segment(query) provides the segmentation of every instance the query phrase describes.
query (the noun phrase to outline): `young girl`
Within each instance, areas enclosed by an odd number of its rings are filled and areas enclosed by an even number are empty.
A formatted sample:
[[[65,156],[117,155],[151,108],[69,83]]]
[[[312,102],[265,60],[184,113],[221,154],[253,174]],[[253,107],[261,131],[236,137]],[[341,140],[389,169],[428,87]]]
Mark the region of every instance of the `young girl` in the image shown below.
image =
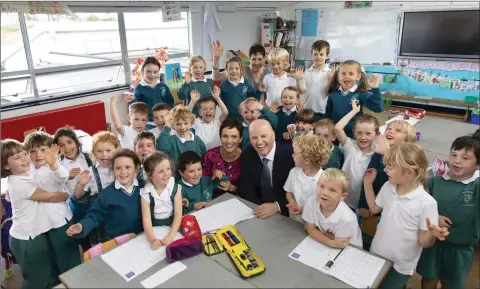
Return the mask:
[[[428,190],[438,203],[439,219],[439,226],[448,228],[451,233],[444,242],[436,243],[433,247],[423,251],[418,264],[417,273],[422,276],[422,289],[436,288],[439,280],[442,284],[442,288],[466,288],[466,281],[471,270],[475,255],[475,245],[478,241],[480,228],[480,179],[477,172],[480,167],[480,141],[473,136],[462,136],[453,141],[449,158],[450,169],[441,176],[433,177],[428,183]]]
[[[161,152],[155,152],[147,157],[143,163],[146,174],[147,174],[148,182],[144,188],[140,191],[141,199],[142,222],[144,231],[150,243],[153,250],[157,250],[161,245],[168,246],[174,239],[175,235],[179,230],[182,217],[182,201],[181,186],[177,185],[172,174],[172,169],[170,160],[166,154]],[[152,226],[171,226],[170,232],[164,239],[156,239],[154,233]]]
[[[178,96],[180,100],[186,101],[187,106],[190,102],[190,94],[194,89],[200,93],[200,99],[211,97],[211,91],[214,85],[213,80],[205,78],[204,74],[206,69],[206,63],[202,56],[192,56],[189,61],[189,72],[186,72],[184,78],[184,82],[178,91]],[[198,116],[198,109],[195,105],[193,112],[197,118]]]
[[[174,105],[174,99],[168,86],[164,83],[160,82],[159,76],[161,65],[155,57],[147,57],[144,61],[141,67],[142,81],[135,87],[134,94],[134,99],[128,103],[137,102],[144,102],[148,107],[148,120],[152,123],[153,119],[152,109],[155,104],[160,103],[167,103],[171,109]]]
[[[296,138],[293,142],[294,153],[293,157],[295,164],[295,168],[291,169],[283,189],[286,191],[286,198],[288,202],[287,207],[289,210],[289,214],[292,219],[303,224],[302,214],[305,203],[308,198],[315,195],[317,190],[317,184],[323,171],[321,166],[328,161],[331,154],[330,148],[327,146],[327,142],[319,139],[315,136],[302,135]]]
[[[329,85],[328,91],[329,95],[326,108],[326,117],[337,123],[344,116],[350,112],[353,101],[358,101],[359,105],[366,107],[374,112],[381,112],[384,110],[383,99],[379,89],[379,80],[373,73],[368,80],[371,92],[367,91],[367,79],[365,74],[362,70],[361,64],[353,60],[347,60],[340,65],[339,69],[335,72]],[[352,120],[345,126],[344,130],[348,137],[354,138],[353,131],[353,127],[354,121]],[[364,114],[360,110],[359,115]]]
[[[52,203],[65,202],[69,196],[66,192],[48,192],[43,190],[38,187],[33,175],[30,170],[30,157],[23,144],[15,140],[9,139],[2,141],[0,146],[1,166],[2,177],[8,177],[8,184],[12,208],[12,226],[10,230],[10,247],[22,272],[23,280],[22,289],[52,288],[54,285],[52,276],[58,276],[57,269],[53,265],[53,257],[50,252],[51,248],[46,233],[52,229],[51,223],[48,215],[41,208],[42,202],[48,202]]]
[[[261,93],[256,90],[252,87],[248,81],[245,81],[243,76],[244,72],[244,67],[243,62],[240,58],[235,56],[229,59],[226,63],[225,68],[228,74],[228,78],[221,83],[220,88],[221,93],[220,98],[225,104],[230,115],[228,116],[241,120],[243,119],[238,111],[238,107],[242,101],[249,97],[254,97],[260,101]]]
[[[140,233],[142,229],[140,198],[140,188],[136,179],[140,166],[140,160],[134,151],[127,149],[119,149],[112,155],[112,162],[115,179],[114,183],[105,188],[99,196],[97,200],[88,211],[84,219],[78,223],[71,226],[67,231],[67,235],[71,236],[75,235],[75,238],[84,238],[94,229],[104,222],[104,230],[105,234],[102,243],[116,237],[130,233]]]
[[[438,219],[437,202],[423,188],[428,162],[425,152],[416,144],[406,143],[392,146],[386,153],[384,157],[386,165],[385,170],[389,177],[389,181],[383,187],[376,198],[372,189],[367,189],[365,193],[369,208],[374,215],[384,211],[371,246],[371,252],[392,261],[394,265],[385,277],[380,288],[404,288],[414,271],[423,248],[433,247],[436,239],[444,240],[448,233],[448,229],[438,227]],[[365,183],[372,184],[376,174],[376,169],[369,169],[365,176]]]

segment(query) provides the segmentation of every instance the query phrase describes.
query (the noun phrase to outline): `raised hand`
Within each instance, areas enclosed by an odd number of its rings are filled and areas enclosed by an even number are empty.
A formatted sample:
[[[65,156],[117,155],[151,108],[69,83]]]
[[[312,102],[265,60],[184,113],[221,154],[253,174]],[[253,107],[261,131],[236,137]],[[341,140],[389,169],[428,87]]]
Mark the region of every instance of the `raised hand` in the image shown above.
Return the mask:
[[[356,99],[352,99],[352,110],[356,112],[356,113],[360,112],[361,108],[360,103],[360,101]]]
[[[166,126],[171,128],[173,123],[173,117],[171,111],[167,112],[164,116],[164,120],[165,126]]]
[[[200,98],[201,97],[200,93],[196,90],[192,90],[190,94],[191,100],[197,102]]]
[[[431,224],[431,222],[429,218],[426,218],[426,226],[428,230],[429,233],[433,236],[442,241],[446,240],[445,239],[449,234],[448,228],[446,227],[439,227],[441,226]]]
[[[186,84],[189,84],[191,82],[192,78],[192,74],[188,71],[184,73],[184,80]]]
[[[336,70],[334,69],[332,69],[328,71],[327,75],[328,79],[331,79],[334,75],[336,72]]]
[[[123,98],[125,102],[129,103],[134,100],[134,95],[128,93],[124,93],[124,94]]]
[[[117,103],[118,99],[116,95],[112,95],[111,97],[110,95],[109,101],[112,103]]]
[[[263,108],[263,107],[260,102],[255,101],[251,101],[247,103],[246,106],[249,110],[262,110]]]
[[[305,70],[303,66],[301,65],[299,65],[295,70],[295,77],[297,80],[301,78]]]
[[[78,183],[79,185],[84,186],[88,183],[90,179],[90,175],[89,170],[85,170],[80,173]]]
[[[70,170],[69,175],[69,180],[72,180],[73,179],[80,173],[81,169],[79,168],[74,168]]]
[[[83,226],[79,223],[72,225],[67,229],[66,234],[71,237],[72,236],[78,234],[80,234],[83,230]]]
[[[214,86],[212,89],[211,93],[213,98],[216,99],[218,99],[220,96],[221,91],[219,87],[218,86]]]
[[[376,169],[372,168],[366,170],[364,178],[364,182],[367,183],[371,184],[375,181],[377,173]]]
[[[213,57],[215,58],[219,57],[218,58],[223,56],[223,46],[222,46],[220,41],[216,40],[218,41],[214,41],[211,46],[212,46]]]
[[[371,75],[368,80],[368,83],[371,88],[378,88],[379,86],[379,79],[376,75],[372,74]]]
[[[58,158],[59,149],[58,145],[54,144],[52,144],[49,149],[45,150],[45,158],[46,162],[50,167],[54,166],[57,162]]]
[[[278,112],[278,108],[279,106],[278,102],[274,101],[276,102],[272,102],[272,103],[269,108],[270,108],[270,112],[271,111],[274,113]]]

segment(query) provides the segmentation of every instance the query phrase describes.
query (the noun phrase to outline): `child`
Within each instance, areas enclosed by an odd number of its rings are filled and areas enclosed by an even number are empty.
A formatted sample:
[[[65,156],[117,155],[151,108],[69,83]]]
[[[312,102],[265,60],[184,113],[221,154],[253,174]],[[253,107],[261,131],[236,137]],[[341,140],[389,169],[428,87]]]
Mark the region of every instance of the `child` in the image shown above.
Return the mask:
[[[93,135],[92,140],[92,152],[95,160],[90,168],[81,172],[80,175],[79,180],[75,188],[75,192],[70,201],[74,215],[74,221],[77,222],[84,218],[88,210],[97,199],[99,194],[114,181],[114,174],[111,165],[111,158],[116,149],[120,148],[120,144],[114,134],[106,131],[102,131]]]
[[[277,112],[275,113],[277,117],[278,121],[277,127],[275,131],[276,141],[286,141],[291,140],[291,134],[287,130],[287,126],[295,123],[295,118],[297,114],[297,105],[300,100],[300,96],[296,87],[290,86],[283,88],[281,99],[283,105],[279,107]]]
[[[229,78],[225,80],[221,83],[220,88],[221,93],[220,98],[224,103],[231,117],[241,120],[241,116],[238,111],[238,107],[242,101],[249,97],[255,97],[259,102],[261,97],[261,93],[251,86],[249,82],[244,80],[243,76],[244,74],[244,66],[243,61],[238,57],[236,56],[231,58],[226,62],[225,67]]]
[[[204,143],[207,151],[212,148],[220,146],[220,138],[218,132],[221,124],[227,117],[229,112],[220,97],[220,90],[216,85],[213,89],[212,94],[213,98],[204,98],[199,101],[200,95],[198,91],[192,91],[191,96],[191,100],[188,108],[192,111],[198,101],[198,112],[200,116],[196,118],[194,123],[195,135],[199,137]],[[219,118],[215,118],[216,108],[216,104],[217,102],[222,112]]]
[[[293,144],[294,153],[293,158],[296,166],[290,170],[289,174],[284,186],[286,193],[286,198],[288,202],[287,206],[290,218],[298,222],[303,223],[302,214],[305,203],[310,196],[314,196],[316,192],[317,184],[323,171],[322,166],[330,157],[330,150],[327,146],[327,142],[321,140],[314,136],[303,135],[294,139]]]
[[[348,175],[339,169],[331,168],[324,171],[320,177],[318,184],[316,196],[311,196],[306,202],[302,215],[302,217],[305,222],[305,229],[310,237],[328,246],[342,249],[346,247],[349,243],[358,247],[362,247],[361,233],[358,225],[356,216],[343,201],[347,196],[347,189],[349,185]]]
[[[313,129],[315,121],[315,114],[313,110],[309,109],[301,109],[303,110],[298,111],[296,116],[295,123],[296,124],[290,124],[287,128],[288,132],[290,133],[290,137],[293,139],[298,136],[301,135],[313,135]]]
[[[48,192],[39,188],[30,169],[30,157],[23,144],[15,140],[7,139],[1,142],[0,149],[2,178],[8,176],[8,185],[12,207],[12,226],[10,230],[10,247],[22,272],[23,280],[22,289],[50,288],[54,287],[52,276],[59,276],[51,258],[51,249],[46,233],[52,229],[49,217],[42,209],[41,204],[45,202],[54,203],[61,203],[66,201],[69,196],[67,192]]]
[[[38,187],[46,191],[53,192],[64,192],[69,175],[68,170],[60,165],[57,158],[58,150],[58,146],[54,144],[54,140],[52,136],[44,132],[38,132],[30,133],[25,139],[24,143],[25,147],[30,153],[31,163],[33,163],[34,181]],[[78,246],[76,242],[68,238],[64,233],[70,224],[72,215],[67,202],[60,202],[56,203],[41,203],[39,207],[48,216],[50,223],[52,229],[45,233],[53,254],[54,263],[60,274],[61,274],[75,267],[81,263],[80,256],[78,252]]]
[[[149,130],[149,132],[153,133],[156,139],[157,138],[158,138],[160,134],[163,130],[165,126],[165,122],[164,119],[165,115],[169,112],[170,109],[168,104],[164,103],[158,103],[153,106],[152,110],[153,120],[156,125],[156,127]]]
[[[302,66],[297,67],[295,74],[296,81],[298,90],[301,95],[304,95],[304,104],[305,108],[312,109],[315,113],[315,119],[318,120],[325,118],[325,112],[328,96],[326,93],[327,88],[334,71],[331,71],[326,62],[329,56],[330,46],[328,42],[324,40],[317,40],[312,45],[311,52],[314,63],[304,74],[304,67]]]
[[[340,65],[339,70],[335,72],[329,85],[328,91],[329,95],[326,108],[326,117],[337,123],[343,117],[351,110],[352,102],[358,101],[361,106],[365,106],[374,112],[381,112],[384,110],[383,99],[379,89],[379,80],[373,73],[368,80],[368,83],[371,88],[371,92],[367,91],[367,81],[365,73],[362,70],[360,62],[349,60],[344,62]],[[345,126],[344,131],[348,137],[353,138],[353,121],[351,121]],[[364,114],[360,110],[360,115]],[[358,85],[355,82],[360,81]]]
[[[214,187],[210,178],[206,176],[202,176],[202,159],[197,153],[190,151],[186,151],[179,156],[176,168],[181,176],[182,192],[182,197],[188,200],[187,204],[183,212],[186,214],[194,210],[198,210],[210,206]]]
[[[355,123],[354,133],[356,141],[346,135],[344,128],[360,110],[360,105],[355,101],[351,103],[352,110],[339,121],[335,126],[336,135],[344,151],[345,161],[342,168],[349,176],[350,182],[350,187],[348,190],[348,196],[346,200],[347,205],[353,210],[357,211],[360,195],[361,185],[365,172],[374,152],[373,146],[375,138],[379,133],[379,125],[378,121],[374,116],[368,115],[362,115],[356,118]]]
[[[340,169],[343,167],[344,159],[344,155],[342,150],[337,146],[332,143],[336,140],[335,129],[335,125],[332,120],[328,119],[323,119],[314,124],[314,134],[319,138],[324,140],[328,142],[329,146],[331,149],[331,156],[327,163],[323,167],[324,170],[331,168],[335,168]]]
[[[179,155],[186,151],[193,151],[202,156],[206,153],[206,148],[204,143],[200,138],[195,136],[190,130],[191,127],[195,119],[195,117],[187,107],[179,105],[172,110],[173,118],[173,128],[175,131],[175,135],[169,135],[171,129],[172,123],[170,115],[167,116],[166,125],[164,130],[156,141],[156,150],[165,152],[174,161],[178,160]]]
[[[365,183],[371,184],[365,192],[368,205],[372,214],[377,214],[384,210],[370,249],[371,252],[393,262],[393,266],[384,278],[380,288],[393,288],[403,289],[414,271],[421,254],[422,248],[427,248],[434,245],[436,238],[443,241],[448,234],[447,228],[439,228],[438,221],[437,201],[422,188],[428,163],[425,152],[417,144],[405,143],[392,146],[385,154],[384,159],[386,166],[385,170],[390,180],[386,182],[376,197],[371,187],[376,175],[376,169],[369,169],[365,175]]]
[[[204,74],[206,69],[206,63],[202,56],[192,56],[189,61],[189,72],[186,72],[184,78],[184,82],[178,91],[178,96],[180,100],[186,101],[187,106],[190,102],[190,96],[192,91],[198,91],[200,94],[200,99],[211,97],[211,91],[214,85],[213,80],[205,78]],[[198,117],[198,108],[195,106],[193,109],[193,113]]]
[[[147,238],[150,243],[153,250],[157,250],[162,246],[168,246],[173,240],[180,227],[182,216],[182,201],[181,186],[177,185],[172,174],[172,170],[171,163],[167,155],[161,152],[155,152],[147,157],[144,162],[145,171],[148,179],[146,186],[140,191],[141,199],[141,207],[143,228]],[[162,239],[156,239],[153,230],[153,226],[171,226],[170,233]]]
[[[402,120],[398,120],[389,123],[384,136],[378,136],[379,143],[385,143],[384,149],[385,151],[378,151],[373,154],[367,169],[375,168],[377,172],[376,177],[373,183],[373,190],[376,196],[382,187],[388,180],[388,176],[384,170],[385,166],[383,155],[385,152],[391,145],[405,143],[405,142],[412,143],[416,143],[416,138],[415,129],[407,122]],[[359,210],[359,214],[362,218],[366,219],[371,217],[370,210],[368,209],[368,205],[365,198],[365,183],[362,183],[360,189]],[[373,236],[368,236],[363,233],[364,249],[368,251]]]
[[[84,219],[78,223],[70,226],[66,233],[69,237],[75,235],[75,238],[84,238],[95,228],[104,222],[104,240],[101,240],[102,243],[116,237],[130,233],[139,233],[142,229],[142,225],[140,199],[140,188],[136,179],[140,165],[140,160],[133,150],[125,149],[118,149],[112,157],[112,163],[115,177],[115,181],[109,186],[105,188],[96,201],[88,211]]]
[[[243,129],[242,136],[243,134],[241,145],[242,151],[246,149],[250,144],[249,135],[249,131],[248,126],[254,121],[258,119],[264,119],[270,122],[274,130],[277,126],[277,116],[272,112],[268,109],[261,105],[259,101],[253,97],[249,97],[240,104],[238,109],[243,119]]]
[[[466,281],[471,269],[475,256],[474,246],[479,240],[480,208],[480,179],[476,173],[480,166],[480,141],[472,136],[462,136],[453,141],[449,158],[450,169],[441,176],[433,177],[428,183],[428,190],[438,203],[439,226],[448,228],[451,233],[444,242],[438,242],[431,248],[423,250],[422,254],[418,263],[417,273],[422,276],[422,289],[437,288],[437,284],[440,279],[443,288],[466,288]]]
[[[159,78],[159,74],[161,66],[158,60],[154,57],[147,57],[144,61],[141,67],[142,81],[135,87],[134,94],[134,98],[133,102],[141,102],[146,104],[148,108],[148,121],[154,121],[153,114],[153,108],[155,104],[164,103],[171,109],[174,105],[174,99],[168,86],[164,83],[160,82]]]
[[[117,96],[110,96],[110,110],[112,121],[118,133],[117,136],[120,142],[122,148],[134,149],[134,139],[136,135],[140,132],[145,130],[146,128],[148,116],[148,108],[146,104],[141,102],[136,102],[129,105],[129,113],[127,117],[130,124],[129,126],[123,125],[118,113],[116,106],[117,100]]]
[[[273,108],[278,106],[281,101],[281,96],[282,92],[285,87],[290,86],[296,87],[297,85],[294,77],[289,76],[286,71],[289,66],[289,53],[283,48],[273,48],[270,52],[268,56],[268,62],[271,69],[272,73],[265,75],[263,82],[259,87],[258,90],[265,93],[267,95],[262,97],[262,103],[266,103],[273,110],[277,110]]]
[[[144,170],[143,163],[145,158],[149,156],[156,151],[156,142],[155,137],[152,133],[144,131],[138,134],[135,138],[134,144],[135,146],[135,152],[139,158],[142,164],[141,168],[140,168],[137,176],[137,180],[140,186],[144,186],[147,180],[147,176]]]

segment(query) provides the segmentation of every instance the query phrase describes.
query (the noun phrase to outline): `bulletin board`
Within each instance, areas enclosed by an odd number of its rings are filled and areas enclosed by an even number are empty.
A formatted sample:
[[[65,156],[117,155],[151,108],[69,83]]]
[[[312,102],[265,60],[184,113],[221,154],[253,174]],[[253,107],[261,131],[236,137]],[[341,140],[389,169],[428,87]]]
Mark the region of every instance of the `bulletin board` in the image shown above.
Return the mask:
[[[314,21],[317,25],[316,36],[312,37],[312,29],[303,29],[303,32],[309,31],[308,36],[302,36],[302,22],[307,23],[307,21],[302,21],[302,9],[295,10],[295,17],[298,24],[296,34],[298,34],[296,55],[298,59],[311,60],[311,46],[314,41],[320,39],[328,41],[331,47],[330,60],[335,62],[351,59],[356,60],[363,64],[381,63],[390,62],[394,63],[396,59],[396,53],[399,30],[399,25],[401,17],[401,6],[385,6],[368,8],[348,9],[318,9],[318,13],[311,13],[311,15],[318,15],[318,20]],[[308,24],[313,25],[310,18]],[[307,14],[303,12],[304,17]]]

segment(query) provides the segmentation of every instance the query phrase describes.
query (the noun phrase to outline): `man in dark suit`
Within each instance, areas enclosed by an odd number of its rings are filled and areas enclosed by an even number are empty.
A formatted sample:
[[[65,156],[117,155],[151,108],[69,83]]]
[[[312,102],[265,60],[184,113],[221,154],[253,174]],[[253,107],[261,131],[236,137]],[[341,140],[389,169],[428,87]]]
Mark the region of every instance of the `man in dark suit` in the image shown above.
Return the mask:
[[[258,205],[254,210],[255,216],[259,218],[267,218],[277,213],[288,216],[288,210],[286,207],[286,193],[283,188],[290,171],[294,166],[292,145],[275,142],[275,134],[269,122],[265,120],[260,119],[253,122],[249,127],[250,143],[252,145],[242,152],[240,159],[241,167],[241,175],[239,181],[239,196]]]

